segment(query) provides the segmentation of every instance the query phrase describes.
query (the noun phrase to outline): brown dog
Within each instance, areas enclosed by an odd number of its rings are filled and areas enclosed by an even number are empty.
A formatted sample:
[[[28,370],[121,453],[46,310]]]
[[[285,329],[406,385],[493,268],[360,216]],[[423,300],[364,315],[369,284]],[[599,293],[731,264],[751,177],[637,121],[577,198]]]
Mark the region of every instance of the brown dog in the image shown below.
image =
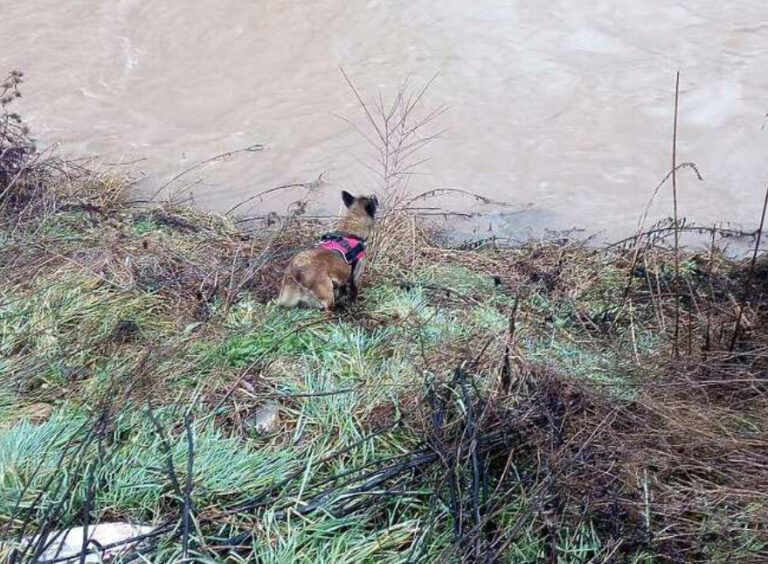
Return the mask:
[[[329,310],[333,308],[342,294],[349,293],[351,298],[355,299],[365,260],[365,242],[373,230],[378,203],[376,196],[356,197],[343,190],[342,197],[345,208],[338,222],[336,231],[323,235],[321,242],[313,249],[301,252],[294,257],[286,270],[277,304],[286,307],[305,305]]]

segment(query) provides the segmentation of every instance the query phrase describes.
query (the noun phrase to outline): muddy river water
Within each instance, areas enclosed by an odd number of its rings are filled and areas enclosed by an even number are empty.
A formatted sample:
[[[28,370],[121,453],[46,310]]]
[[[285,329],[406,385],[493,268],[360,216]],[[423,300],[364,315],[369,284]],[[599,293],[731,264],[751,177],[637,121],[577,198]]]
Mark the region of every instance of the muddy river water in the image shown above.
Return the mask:
[[[755,227],[768,170],[768,3],[761,0],[497,0],[315,0],[307,3],[282,0],[0,0],[0,70],[17,68],[27,73],[22,110],[42,144],[58,142],[66,155],[99,155],[104,163],[125,162],[121,169],[144,175],[140,189],[150,192],[200,160],[259,142],[266,148],[195,170],[170,186],[184,195],[190,191],[199,205],[221,210],[272,186],[313,180],[324,171],[327,185],[313,194],[315,208],[336,208],[335,189],[368,190],[376,187],[375,177],[367,168],[371,154],[361,135],[340,115],[363,127],[366,121],[338,68],[343,67],[367,99],[391,99],[405,75],[417,86],[439,73],[424,99],[425,109],[445,104],[449,109],[432,124],[445,134],[424,149],[425,161],[410,184],[413,192],[442,186],[472,191],[509,204],[503,208],[455,197],[432,203],[452,210],[488,213],[482,224],[502,232],[580,227],[608,238],[630,233],[654,186],[670,168],[675,71],[681,70],[678,160],[696,162],[705,180],[698,183],[690,172],[680,172],[680,208],[690,219],[704,223],[727,220]],[[285,189],[239,210],[252,214],[279,211],[300,194]],[[669,215],[671,200],[665,191],[650,219]]]

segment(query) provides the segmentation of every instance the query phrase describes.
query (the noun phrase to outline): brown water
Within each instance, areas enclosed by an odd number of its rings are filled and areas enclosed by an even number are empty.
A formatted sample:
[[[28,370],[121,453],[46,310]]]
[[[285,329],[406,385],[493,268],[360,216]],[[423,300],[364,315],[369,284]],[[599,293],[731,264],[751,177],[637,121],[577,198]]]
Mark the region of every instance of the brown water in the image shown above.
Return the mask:
[[[453,209],[489,211],[496,230],[582,227],[614,237],[632,231],[654,185],[669,171],[675,70],[682,70],[679,161],[695,160],[706,180],[700,184],[688,173],[680,174],[680,210],[691,219],[706,223],[729,220],[755,227],[768,168],[768,133],[765,128],[768,105],[768,4],[747,0],[580,0],[521,1],[319,0],[312,2],[203,0],[0,0],[0,69],[19,68],[27,73],[23,110],[36,133],[46,142],[59,140],[66,155],[98,154],[106,161],[145,159],[128,169],[147,173],[142,188],[150,192],[183,169],[221,152],[260,142],[267,148],[189,173],[175,189],[193,192],[198,204],[222,210],[269,186],[313,180],[324,170],[329,183],[317,200],[318,207],[339,187],[368,191],[375,183],[363,164],[371,156],[360,136],[338,114],[365,123],[338,69],[342,65],[367,97],[391,96],[406,73],[417,84],[440,72],[427,97],[427,105],[449,105],[437,126],[450,129],[426,150],[431,159],[412,185],[413,191],[442,186],[471,190],[511,204],[501,211],[456,198],[441,203]],[[299,194],[282,192],[247,210],[251,213],[282,209]],[[665,192],[652,217],[668,215],[671,201]]]

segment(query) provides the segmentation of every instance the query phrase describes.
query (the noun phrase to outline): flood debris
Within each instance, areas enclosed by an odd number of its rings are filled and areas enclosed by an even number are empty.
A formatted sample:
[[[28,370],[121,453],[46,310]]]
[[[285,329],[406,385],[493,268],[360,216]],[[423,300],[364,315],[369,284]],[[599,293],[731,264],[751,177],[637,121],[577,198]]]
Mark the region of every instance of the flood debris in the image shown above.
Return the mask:
[[[244,419],[244,423],[247,429],[250,429],[261,435],[268,435],[273,433],[277,430],[279,423],[279,413],[277,403],[273,402],[268,402],[256,408],[252,414]]]
[[[39,564],[49,564],[58,563],[63,564],[79,562],[92,563],[110,562],[119,555],[135,550],[140,547],[143,538],[155,529],[150,526],[145,526],[119,522],[102,523],[88,527],[76,527],[59,531],[51,531],[46,535],[27,538],[17,543],[8,543],[4,549],[0,546],[0,556],[5,549],[8,564],[12,564],[28,552],[35,554],[34,561]]]

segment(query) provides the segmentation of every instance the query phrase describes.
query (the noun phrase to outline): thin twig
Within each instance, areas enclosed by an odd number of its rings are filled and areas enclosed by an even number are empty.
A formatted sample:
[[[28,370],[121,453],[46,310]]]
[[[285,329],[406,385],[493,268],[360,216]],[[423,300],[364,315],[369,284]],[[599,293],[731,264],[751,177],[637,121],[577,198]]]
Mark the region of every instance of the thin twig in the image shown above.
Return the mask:
[[[492,204],[507,207],[511,206],[508,203],[494,200],[476,193],[461,189],[441,187],[441,188],[432,189],[421,193],[405,201],[403,206],[408,206],[414,202],[420,200],[425,199],[444,194],[453,193],[466,195],[471,197],[486,204]]]
[[[744,309],[746,305],[751,298],[752,288],[752,281],[758,254],[768,206],[768,184],[767,182],[765,196],[761,213],[761,217],[754,248],[744,286],[744,294],[739,307],[736,321],[729,348],[730,353],[734,350],[738,337],[742,321]]]
[[[174,466],[172,458],[172,452],[165,432],[160,423],[154,415],[150,406],[147,406],[146,414],[157,430],[161,445],[166,456],[166,467],[173,489],[176,494],[178,499],[182,500],[184,496],[183,495]]]
[[[182,548],[182,558],[186,559],[188,555],[189,543],[189,533],[192,508],[192,502],[191,500],[192,490],[194,456],[194,448],[193,435],[191,425],[191,416],[185,413],[184,424],[186,432],[187,448],[187,455],[186,478],[185,489],[183,501],[183,525]]]
[[[282,190],[297,188],[303,188],[313,190],[321,187],[325,182],[323,178],[325,172],[322,172],[314,181],[301,183],[292,183],[276,186],[258,193],[238,203],[226,211],[225,215],[228,216],[237,209],[243,205],[263,196]]]
[[[157,190],[150,199],[153,200],[164,190],[180,178],[191,172],[200,168],[210,163],[226,159],[241,153],[248,152],[257,152],[265,150],[263,144],[253,144],[236,150],[235,150],[222,153],[197,163],[174,176]]]
[[[676,167],[677,149],[678,113],[679,93],[680,73],[678,70],[676,74],[675,94],[674,119],[672,149],[672,180],[673,198],[674,230],[674,253],[675,275],[675,293],[676,297],[675,310],[674,351],[675,358],[679,358],[679,336],[680,314],[679,263],[679,240],[678,217],[677,182]]]

